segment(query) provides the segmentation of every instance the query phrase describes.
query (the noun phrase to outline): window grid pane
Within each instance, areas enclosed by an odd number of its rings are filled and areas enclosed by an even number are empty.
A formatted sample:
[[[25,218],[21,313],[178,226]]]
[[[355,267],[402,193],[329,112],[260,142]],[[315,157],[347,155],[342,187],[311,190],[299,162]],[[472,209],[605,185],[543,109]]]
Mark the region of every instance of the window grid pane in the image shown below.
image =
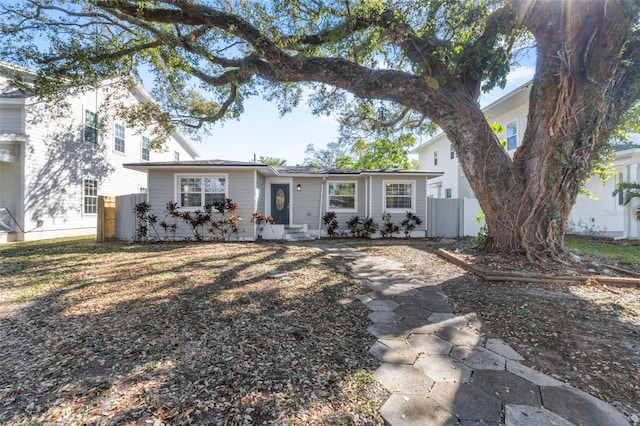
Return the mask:
[[[149,151],[150,143],[149,138],[145,136],[143,136],[142,141],[142,159],[148,161],[150,157],[150,149]]]
[[[97,213],[97,191],[98,193],[97,184],[97,180],[85,179],[83,183],[83,193],[84,197],[83,204],[83,212],[86,214],[93,214]]]
[[[115,133],[114,144],[114,150],[120,152],[124,152],[125,150],[125,127],[119,124],[115,124],[114,135]]]
[[[202,204],[202,193],[201,178],[180,178],[181,206],[186,207],[200,207]]]
[[[225,200],[226,196],[226,179],[221,177],[193,177],[191,178],[180,178],[180,205],[183,207],[201,207],[207,205],[212,205],[216,202],[221,202]]]
[[[385,188],[386,192],[386,208],[391,209],[412,209],[412,191],[411,184],[403,183],[388,183]]]
[[[85,109],[84,126],[84,141],[90,143],[96,144],[98,137],[98,123],[97,114]]]

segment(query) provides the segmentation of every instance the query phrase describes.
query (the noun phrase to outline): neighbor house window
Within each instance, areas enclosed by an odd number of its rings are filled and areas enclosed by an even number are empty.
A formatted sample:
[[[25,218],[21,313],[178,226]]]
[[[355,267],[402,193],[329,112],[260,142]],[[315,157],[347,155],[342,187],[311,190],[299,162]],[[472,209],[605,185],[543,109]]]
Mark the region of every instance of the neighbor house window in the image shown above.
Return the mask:
[[[438,165],[438,151],[434,151],[433,156],[433,165],[436,166]]]
[[[453,145],[451,143],[450,148],[450,159],[455,159],[456,155],[455,149]]]
[[[618,205],[624,205],[624,191],[619,191],[617,195],[618,195]],[[623,182],[624,177],[623,174],[624,173],[618,173],[618,181],[619,183]]]
[[[452,198],[452,188],[446,188],[445,191],[445,198],[449,198],[448,199]]]
[[[89,110],[85,110],[84,123],[84,133],[83,137],[85,142],[95,144],[97,144],[98,138],[98,118],[97,114]]]
[[[407,182],[398,182],[386,181],[384,184],[384,210],[394,211],[393,210],[404,212],[413,210],[415,203],[415,181]]]
[[[514,121],[508,124],[507,125],[506,131],[507,141],[507,150],[511,150],[516,148],[518,143],[517,136],[517,123]]]
[[[144,136],[142,138],[142,147],[141,156],[142,160],[147,160],[147,162],[150,158],[150,141],[148,137]]]
[[[180,153],[178,151],[174,151],[174,161],[180,161]]]
[[[344,210],[355,211],[356,207],[356,182],[328,182],[328,194],[327,198],[328,202],[328,210]]]
[[[125,153],[125,127],[119,124],[115,124],[114,131],[114,150],[118,152]]]
[[[83,214],[97,214],[97,201],[98,197],[97,190],[97,181],[89,179],[84,179],[83,184]]]
[[[223,201],[227,198],[227,177],[218,175],[194,176],[177,176],[176,180],[178,187],[177,191],[180,207],[202,207],[208,205],[212,205],[218,201]]]

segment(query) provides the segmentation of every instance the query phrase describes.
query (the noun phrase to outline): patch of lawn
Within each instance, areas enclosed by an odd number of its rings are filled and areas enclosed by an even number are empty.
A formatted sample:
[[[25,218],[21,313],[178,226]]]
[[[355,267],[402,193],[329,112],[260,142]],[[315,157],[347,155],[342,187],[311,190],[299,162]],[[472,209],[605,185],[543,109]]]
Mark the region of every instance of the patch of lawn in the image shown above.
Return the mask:
[[[640,246],[636,245],[627,245],[620,243],[614,243],[603,240],[589,239],[571,236],[565,238],[565,245],[568,250],[580,256],[592,256],[602,258],[605,263],[628,265],[637,268],[640,264]]]

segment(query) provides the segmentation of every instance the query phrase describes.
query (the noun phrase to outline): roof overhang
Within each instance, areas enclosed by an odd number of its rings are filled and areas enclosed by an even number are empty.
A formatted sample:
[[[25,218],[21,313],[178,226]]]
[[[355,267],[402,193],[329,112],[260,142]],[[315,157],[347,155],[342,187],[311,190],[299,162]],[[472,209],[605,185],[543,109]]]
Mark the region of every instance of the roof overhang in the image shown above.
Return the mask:
[[[287,170],[282,170],[265,164],[247,163],[220,162],[203,160],[205,161],[169,162],[150,162],[132,163],[124,164],[123,167],[134,170],[148,173],[151,170],[168,170],[188,172],[219,171],[250,170],[255,170],[264,175],[270,176],[291,177],[326,178],[337,177],[343,178],[348,177],[380,176],[395,177],[421,177],[432,178],[442,176],[444,172],[437,171],[415,170],[375,170],[371,171],[351,170],[332,171],[322,172],[306,172],[304,168],[300,168],[295,171]]]

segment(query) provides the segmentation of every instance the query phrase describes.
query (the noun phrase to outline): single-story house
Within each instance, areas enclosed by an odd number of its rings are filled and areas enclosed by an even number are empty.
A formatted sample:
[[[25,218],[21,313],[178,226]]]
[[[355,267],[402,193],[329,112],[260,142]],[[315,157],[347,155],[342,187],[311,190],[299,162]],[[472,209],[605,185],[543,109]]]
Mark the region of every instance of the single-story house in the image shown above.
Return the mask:
[[[252,214],[257,212],[274,217],[274,224],[265,227],[261,236],[266,239],[294,239],[298,237],[317,237],[325,235],[326,230],[321,218],[329,211],[335,212],[340,230],[347,232],[346,222],[352,217],[371,218],[381,227],[384,212],[391,214],[392,222],[399,224],[410,211],[424,222],[410,233],[412,237],[425,237],[427,184],[429,179],[442,175],[438,172],[414,170],[356,170],[329,168],[290,166],[272,166],[254,163],[219,160],[197,160],[193,161],[148,162],[124,164],[126,168],[147,173],[147,201],[150,205],[152,214],[157,216],[159,220],[170,220],[165,208],[168,202],[175,202],[179,211],[196,211],[217,200],[230,199],[239,207],[235,214],[241,218],[236,238],[240,240],[254,240],[259,237],[255,224],[251,222]],[[183,223],[177,229],[176,238],[187,238],[192,236],[190,228]]]

